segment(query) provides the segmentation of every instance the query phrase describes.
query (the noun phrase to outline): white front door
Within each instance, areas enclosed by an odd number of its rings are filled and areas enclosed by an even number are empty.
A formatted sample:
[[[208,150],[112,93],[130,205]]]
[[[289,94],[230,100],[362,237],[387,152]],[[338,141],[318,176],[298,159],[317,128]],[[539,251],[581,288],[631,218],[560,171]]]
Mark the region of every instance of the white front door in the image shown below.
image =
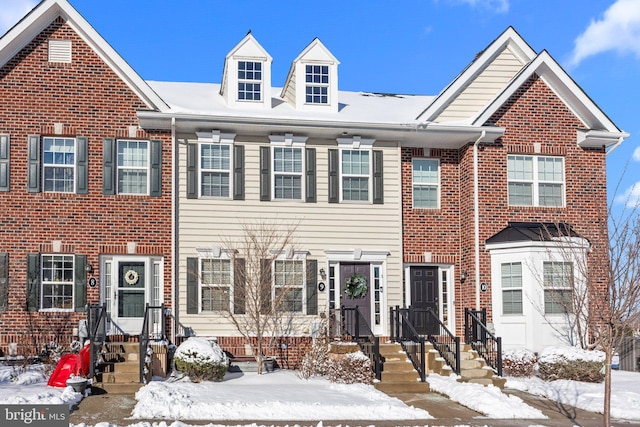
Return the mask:
[[[160,290],[161,276],[160,261],[145,257],[111,257],[103,259],[103,301],[107,307],[111,322],[109,330],[109,334],[129,334],[136,335],[141,333],[143,324],[146,304],[155,305],[160,303]]]

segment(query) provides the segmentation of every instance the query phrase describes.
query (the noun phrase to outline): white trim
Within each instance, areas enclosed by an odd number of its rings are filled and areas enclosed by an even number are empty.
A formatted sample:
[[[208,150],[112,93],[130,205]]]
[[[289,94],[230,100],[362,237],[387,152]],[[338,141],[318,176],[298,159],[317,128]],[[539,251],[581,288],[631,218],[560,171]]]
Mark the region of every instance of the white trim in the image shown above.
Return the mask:
[[[308,137],[304,136],[295,136],[291,133],[285,133],[284,135],[278,134],[273,134],[269,135],[269,138],[271,146],[299,147],[305,147]]]
[[[211,131],[202,131],[196,132],[198,142],[213,143],[223,143],[233,145],[235,141],[236,133],[222,133],[218,130],[213,130]]]
[[[433,157],[427,156],[421,157],[412,157],[411,162],[411,176],[412,180],[411,193],[412,209],[420,209],[424,210],[429,209],[441,209],[441,163],[440,158]],[[437,164],[437,183],[416,183],[414,173],[414,161],[418,160],[435,161]],[[419,187],[435,187],[437,192],[437,198],[435,207],[415,207],[415,190],[416,186]]]
[[[198,135],[197,152],[197,163],[196,167],[198,187],[198,198],[232,199],[233,195],[234,177],[234,150],[233,146],[235,134],[216,134],[214,130],[213,137],[210,138],[205,135]],[[227,170],[221,169],[202,169],[202,146],[203,144],[222,147],[223,145],[229,147],[229,167]],[[222,173],[227,173],[229,181],[228,190],[228,194],[225,196],[211,196],[202,194],[202,176],[203,172]]]
[[[328,249],[324,251],[327,258],[328,262],[360,262],[364,263],[371,262],[386,262],[391,253],[388,249],[364,249],[357,248],[353,249]]]

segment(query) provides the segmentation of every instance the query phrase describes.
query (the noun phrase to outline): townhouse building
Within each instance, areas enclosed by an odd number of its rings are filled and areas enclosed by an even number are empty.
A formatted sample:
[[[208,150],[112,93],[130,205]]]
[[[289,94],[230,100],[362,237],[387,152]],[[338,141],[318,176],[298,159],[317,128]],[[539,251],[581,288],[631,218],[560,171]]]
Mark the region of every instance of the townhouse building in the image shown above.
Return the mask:
[[[506,347],[541,348],[561,341],[570,281],[587,280],[574,266],[583,262],[595,273],[606,263],[606,152],[626,137],[546,51],[535,52],[512,27],[507,29],[437,96],[401,95],[339,90],[339,61],[319,39],[312,40],[293,60],[282,87],[272,86],[271,55],[250,32],[228,51],[219,83],[143,81],[65,0],[45,0],[0,39],[0,200],[4,214],[1,242],[0,347],[36,330],[61,337],[70,335],[88,302],[107,305],[111,334],[138,334],[143,306],[164,304],[170,311],[170,339],[191,335],[216,337],[221,345],[235,354],[244,352],[242,341],[228,313],[243,314],[241,270],[247,261],[241,243],[246,224],[296,224],[295,244],[273,252],[264,266],[272,283],[270,298],[276,298],[290,278],[285,307],[293,322],[284,343],[295,363],[311,340],[320,316],[343,306],[357,306],[374,335],[390,336],[390,307],[431,308],[452,332],[463,335],[465,309],[487,309],[489,322]],[[357,279],[366,291],[352,299],[344,285]],[[562,258],[558,244],[574,248],[573,259]]]

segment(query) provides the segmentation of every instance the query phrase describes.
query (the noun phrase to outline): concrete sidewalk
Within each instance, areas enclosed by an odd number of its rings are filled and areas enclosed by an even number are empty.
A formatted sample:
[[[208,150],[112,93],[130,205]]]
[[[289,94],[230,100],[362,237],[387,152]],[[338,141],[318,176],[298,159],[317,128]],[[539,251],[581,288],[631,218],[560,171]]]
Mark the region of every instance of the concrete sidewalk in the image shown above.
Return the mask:
[[[407,426],[475,426],[520,427],[538,426],[559,427],[565,426],[598,427],[603,426],[603,419],[601,415],[557,403],[547,399],[514,390],[504,389],[505,393],[516,395],[529,405],[542,411],[549,419],[490,419],[437,393],[407,393],[389,394],[410,405],[427,411],[436,419],[414,420],[323,420],[323,426],[375,426],[380,427]],[[100,422],[108,422],[122,427],[145,421],[152,422],[166,421],[169,426],[173,420],[142,420],[129,418],[136,403],[134,395],[94,394],[84,399],[70,414],[70,423],[94,425]],[[252,424],[274,426],[316,426],[320,420],[314,421],[302,421],[293,419],[286,421],[256,420],[236,421],[180,420],[186,424],[199,425],[213,424],[230,425],[234,426]],[[635,423],[620,421],[612,421],[612,426],[638,426],[640,423]]]

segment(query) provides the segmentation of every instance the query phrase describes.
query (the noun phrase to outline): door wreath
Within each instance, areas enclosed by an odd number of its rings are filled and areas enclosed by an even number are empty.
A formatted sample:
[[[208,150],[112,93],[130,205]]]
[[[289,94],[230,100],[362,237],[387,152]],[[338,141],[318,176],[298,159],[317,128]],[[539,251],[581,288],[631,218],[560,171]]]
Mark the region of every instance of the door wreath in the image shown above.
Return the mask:
[[[345,293],[347,297],[351,299],[360,298],[366,296],[368,289],[367,280],[363,275],[359,274],[354,274],[345,281]]]

